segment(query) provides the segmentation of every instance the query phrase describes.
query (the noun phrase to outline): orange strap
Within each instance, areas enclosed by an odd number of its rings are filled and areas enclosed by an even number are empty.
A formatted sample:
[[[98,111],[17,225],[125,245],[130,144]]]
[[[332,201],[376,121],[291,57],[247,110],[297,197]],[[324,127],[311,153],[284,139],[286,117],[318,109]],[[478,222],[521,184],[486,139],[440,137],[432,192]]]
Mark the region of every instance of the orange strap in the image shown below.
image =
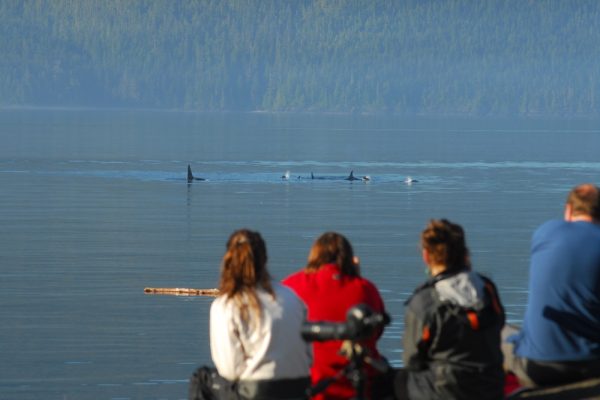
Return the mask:
[[[479,328],[479,320],[477,314],[473,311],[467,311],[467,313],[466,314],[469,321],[472,329],[474,330],[478,330]]]
[[[426,342],[430,341],[431,337],[431,334],[430,329],[428,325],[426,325],[423,327],[422,336],[422,340]]]

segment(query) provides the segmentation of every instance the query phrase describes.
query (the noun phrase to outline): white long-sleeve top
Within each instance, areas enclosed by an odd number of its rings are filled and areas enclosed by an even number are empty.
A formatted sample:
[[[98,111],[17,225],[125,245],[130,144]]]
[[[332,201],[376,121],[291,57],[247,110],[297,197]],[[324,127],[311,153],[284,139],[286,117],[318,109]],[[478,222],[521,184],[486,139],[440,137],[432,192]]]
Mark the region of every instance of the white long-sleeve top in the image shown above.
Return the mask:
[[[258,289],[257,293],[262,309],[262,317],[260,323],[249,324],[242,322],[239,310],[235,303],[221,295],[213,301],[210,311],[210,343],[212,359],[220,375],[229,380],[256,380],[306,377],[310,375],[309,369],[312,361],[312,353],[311,346],[301,338],[301,326],[306,317],[306,307],[293,291],[277,282],[272,282],[275,298],[262,289]]]

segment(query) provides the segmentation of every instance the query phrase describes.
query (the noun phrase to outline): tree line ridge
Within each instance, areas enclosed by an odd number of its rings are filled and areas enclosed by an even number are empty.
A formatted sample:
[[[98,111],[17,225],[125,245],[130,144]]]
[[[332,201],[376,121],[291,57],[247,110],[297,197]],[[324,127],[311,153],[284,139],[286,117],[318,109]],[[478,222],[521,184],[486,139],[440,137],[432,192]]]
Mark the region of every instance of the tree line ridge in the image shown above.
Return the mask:
[[[278,111],[447,115],[600,115],[600,3],[590,0],[563,1],[559,0],[535,1],[509,0],[472,1],[460,0],[437,1],[331,0],[132,1],[109,0],[8,0],[0,2],[0,106],[68,106],[153,108],[207,111]]]

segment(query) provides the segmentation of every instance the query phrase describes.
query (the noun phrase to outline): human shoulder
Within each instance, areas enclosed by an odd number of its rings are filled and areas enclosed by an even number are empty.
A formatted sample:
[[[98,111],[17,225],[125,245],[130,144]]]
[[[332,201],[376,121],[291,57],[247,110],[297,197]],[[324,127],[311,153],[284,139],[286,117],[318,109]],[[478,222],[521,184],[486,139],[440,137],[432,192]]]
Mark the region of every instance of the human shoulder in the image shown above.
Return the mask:
[[[369,290],[379,292],[378,288],[377,287],[373,282],[368,279],[361,276],[355,278],[360,282],[361,285]]]
[[[427,281],[415,289],[411,296],[406,300],[405,305],[406,307],[416,313],[421,313],[432,308],[437,301],[435,289],[431,281]]]
[[[492,286],[495,290],[497,286],[494,281],[488,276],[484,273],[476,272],[477,275],[483,280],[484,284]]]
[[[578,235],[591,239],[595,236],[600,238],[600,225],[598,224],[586,221],[571,221],[571,222],[563,220],[551,220],[544,223],[537,228],[533,235],[533,240],[534,244],[539,241],[543,241],[551,238]]]
[[[555,231],[568,227],[568,222],[564,220],[557,219],[553,219],[547,221],[543,223],[536,229],[534,233],[534,237],[548,234]]]
[[[376,285],[371,281],[365,278],[361,277],[357,277],[357,279],[360,283],[363,292],[365,296],[365,300],[373,307],[378,311],[383,311],[385,308],[382,297]]]
[[[304,270],[299,270],[289,275],[285,278],[282,280],[282,284],[289,287],[293,287],[294,285],[298,284],[303,281],[306,280],[306,275],[307,275]]]
[[[234,302],[232,301],[224,295],[219,295],[221,296],[216,297],[211,304],[210,311],[210,317],[211,323],[219,323],[216,321],[222,321],[230,319],[235,314],[234,309]]]
[[[211,311],[213,308],[216,309],[223,308],[227,302],[227,296],[221,294],[214,299],[211,304]]]
[[[296,301],[301,302],[301,301],[297,294],[289,287],[284,284],[279,282],[273,281],[272,283],[272,287],[276,297],[290,301]]]
[[[579,229],[586,234],[595,235],[596,237],[600,237],[600,223],[591,222],[585,221],[579,221],[577,222],[573,222],[572,224],[574,228],[575,229]]]

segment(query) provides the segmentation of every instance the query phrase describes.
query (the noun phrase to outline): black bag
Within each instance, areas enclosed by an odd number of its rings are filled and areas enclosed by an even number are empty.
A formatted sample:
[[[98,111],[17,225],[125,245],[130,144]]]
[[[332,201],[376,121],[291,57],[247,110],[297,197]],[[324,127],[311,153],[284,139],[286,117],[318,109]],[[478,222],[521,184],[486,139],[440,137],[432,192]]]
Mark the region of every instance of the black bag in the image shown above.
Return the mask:
[[[237,384],[229,381],[219,375],[216,369],[203,366],[196,370],[190,379],[188,400],[242,400],[238,393]]]
[[[302,400],[306,398],[306,390],[310,385],[310,377],[305,377],[285,379],[263,380],[232,382],[220,376],[214,368],[204,366],[197,369],[190,379],[189,392],[189,400],[246,400],[250,399],[257,400]]]

